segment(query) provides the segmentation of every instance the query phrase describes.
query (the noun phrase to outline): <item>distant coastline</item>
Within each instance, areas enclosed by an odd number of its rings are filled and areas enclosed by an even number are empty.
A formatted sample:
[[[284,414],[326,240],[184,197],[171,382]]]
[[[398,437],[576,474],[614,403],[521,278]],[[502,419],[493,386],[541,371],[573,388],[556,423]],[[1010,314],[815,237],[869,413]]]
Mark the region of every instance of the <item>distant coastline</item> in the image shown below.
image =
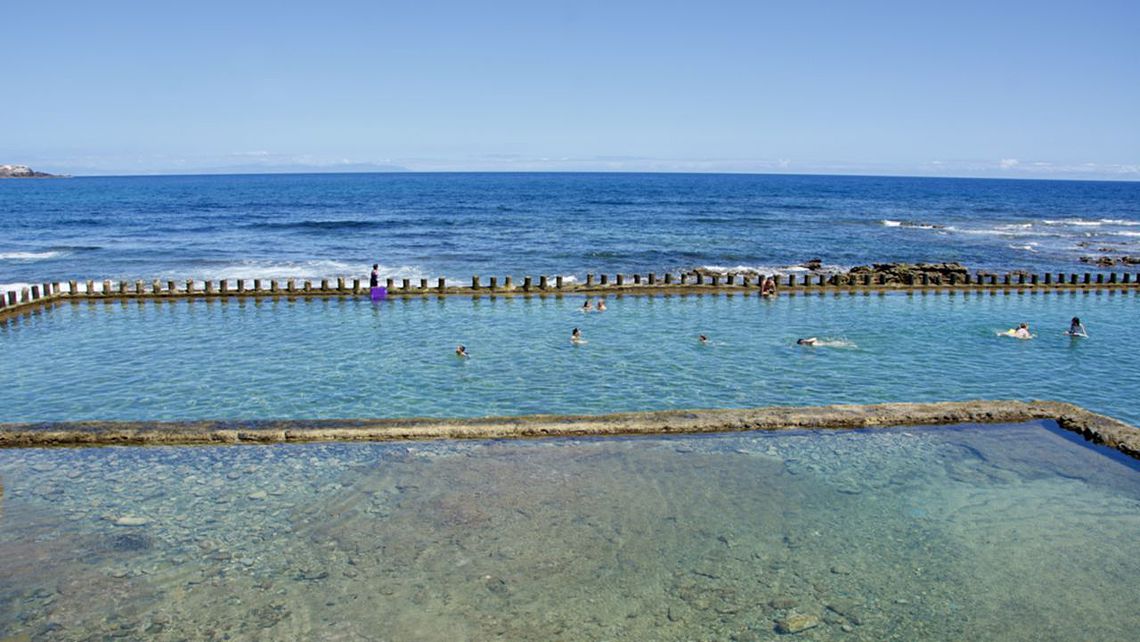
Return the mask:
[[[65,175],[57,175],[34,170],[27,166],[23,165],[4,164],[6,165],[0,165],[0,178],[69,178]]]

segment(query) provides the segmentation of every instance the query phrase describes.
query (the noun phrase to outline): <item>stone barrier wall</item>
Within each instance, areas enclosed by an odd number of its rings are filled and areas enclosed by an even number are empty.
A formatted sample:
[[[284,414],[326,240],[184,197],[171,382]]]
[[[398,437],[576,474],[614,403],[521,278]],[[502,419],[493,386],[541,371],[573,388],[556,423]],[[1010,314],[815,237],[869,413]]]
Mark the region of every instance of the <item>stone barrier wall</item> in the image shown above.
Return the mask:
[[[1051,401],[986,401],[979,401],[800,407],[770,407],[734,410],[680,410],[592,415],[544,415],[458,419],[380,419],[152,422],[138,421],[104,421],[0,424],[0,448],[135,445],[258,444],[286,442],[530,438],[611,435],[712,433],[754,430],[839,429],[934,425],[995,424],[1050,420],[1089,439],[1140,460],[1140,429],[1071,404]]]
[[[0,301],[0,320],[62,301],[138,299],[292,297],[367,297],[371,293],[366,281],[359,278],[338,277],[334,280],[256,279],[161,281],[70,281],[66,283],[47,282],[8,292]],[[587,274],[584,281],[572,281],[562,277],[526,276],[519,282],[509,276],[484,278],[473,275],[469,284],[448,283],[445,278],[395,281],[387,278],[386,298],[434,296],[539,296],[572,294],[609,295],[699,294],[706,293],[761,295],[766,275],[704,275],[700,273],[625,275]],[[885,292],[936,293],[979,291],[1011,293],[1069,291],[1136,291],[1140,286],[1140,273],[1051,273],[1043,274],[978,272],[946,275],[909,275],[903,280],[886,282],[886,276],[872,273],[812,274],[773,276],[778,294]]]

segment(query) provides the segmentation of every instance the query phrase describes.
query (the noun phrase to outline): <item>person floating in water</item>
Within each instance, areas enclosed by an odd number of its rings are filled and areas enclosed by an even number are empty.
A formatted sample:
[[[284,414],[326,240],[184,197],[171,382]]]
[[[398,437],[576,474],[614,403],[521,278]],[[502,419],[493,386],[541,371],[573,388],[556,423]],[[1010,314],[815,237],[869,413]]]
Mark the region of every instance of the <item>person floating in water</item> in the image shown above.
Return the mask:
[[[599,298],[596,305],[596,311],[601,312],[607,311],[606,304],[604,298]]]
[[[583,339],[579,328],[575,327],[572,332],[571,337],[571,343],[577,345],[586,343],[587,342]]]
[[[764,282],[761,289],[761,295],[765,297],[772,297],[777,296],[776,285],[775,281],[772,277],[768,277]]]
[[[1073,317],[1069,329],[1065,334],[1072,337],[1088,337],[1087,331],[1078,317]]]
[[[815,337],[811,337],[807,338],[800,338],[796,341],[797,345],[814,346],[818,343],[818,339]]]
[[[1015,338],[1025,340],[1034,338],[1030,331],[1028,323],[1022,322],[1016,330],[1011,330],[1009,335]]]
[[[700,343],[706,345],[708,344],[709,340],[707,336],[701,333],[698,337]]]
[[[590,299],[587,298],[584,302],[580,309],[583,312],[588,312],[592,310],[592,305]]]
[[[378,264],[373,264],[370,276],[370,287],[374,288],[379,286],[379,275]]]
[[[461,358],[469,358],[470,356],[467,351],[464,345],[458,345],[455,350],[456,355]]]

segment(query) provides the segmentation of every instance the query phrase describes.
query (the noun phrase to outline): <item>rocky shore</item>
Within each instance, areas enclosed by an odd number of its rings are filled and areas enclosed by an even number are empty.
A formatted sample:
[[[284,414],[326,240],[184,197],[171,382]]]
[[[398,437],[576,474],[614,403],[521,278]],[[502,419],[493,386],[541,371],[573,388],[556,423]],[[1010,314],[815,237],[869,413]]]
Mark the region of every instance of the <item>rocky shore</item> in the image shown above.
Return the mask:
[[[1095,256],[1086,256],[1081,256],[1080,261],[1087,264],[1094,264],[1100,267],[1129,266],[1140,265],[1140,256],[1132,256],[1126,255],[1114,257],[1109,255]]]
[[[875,277],[875,282],[885,284],[905,284],[919,281],[924,274],[935,282],[949,283],[952,275],[956,275],[964,281],[969,271],[967,267],[958,262],[928,263],[877,263],[869,265],[857,266],[847,270],[825,265],[821,259],[816,258],[805,261],[801,265],[786,267],[784,271],[812,274],[827,275],[827,283],[835,285],[849,284],[869,274]],[[721,270],[705,267],[693,268],[689,273],[707,278],[733,276],[744,276],[755,277],[761,273],[756,269],[739,269]]]

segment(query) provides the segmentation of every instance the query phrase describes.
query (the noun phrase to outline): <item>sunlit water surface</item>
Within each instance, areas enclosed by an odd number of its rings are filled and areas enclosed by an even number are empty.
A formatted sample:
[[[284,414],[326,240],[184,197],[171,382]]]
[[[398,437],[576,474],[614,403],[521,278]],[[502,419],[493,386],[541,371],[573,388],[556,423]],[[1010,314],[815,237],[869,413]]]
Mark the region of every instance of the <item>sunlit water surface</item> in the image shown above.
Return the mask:
[[[1140,630],[1135,600],[1140,581],[1140,478],[1134,463],[1095,450],[1045,422],[1015,425],[617,439],[399,444],[327,444],[250,447],[0,450],[0,639],[297,640],[775,640],[782,622],[811,626],[797,640],[1126,640]]]
[[[510,415],[540,413],[592,413],[680,408],[1003,398],[1063,399],[1140,425],[1140,351],[1136,347],[1135,320],[1140,317],[1140,299],[1131,293],[959,294],[783,296],[773,301],[754,296],[609,297],[607,312],[579,312],[584,297],[419,299],[371,303],[365,299],[69,303],[0,325],[0,353],[5,357],[0,392],[0,421],[131,419],[252,419]],[[1038,338],[1024,342],[996,334],[1027,320]],[[1062,335],[1072,315],[1082,317],[1092,337],[1074,340]],[[797,338],[815,336],[829,344],[807,348],[795,344]],[[568,337],[579,326],[587,343],[572,346]],[[472,358],[456,358],[455,345],[465,343]]]

